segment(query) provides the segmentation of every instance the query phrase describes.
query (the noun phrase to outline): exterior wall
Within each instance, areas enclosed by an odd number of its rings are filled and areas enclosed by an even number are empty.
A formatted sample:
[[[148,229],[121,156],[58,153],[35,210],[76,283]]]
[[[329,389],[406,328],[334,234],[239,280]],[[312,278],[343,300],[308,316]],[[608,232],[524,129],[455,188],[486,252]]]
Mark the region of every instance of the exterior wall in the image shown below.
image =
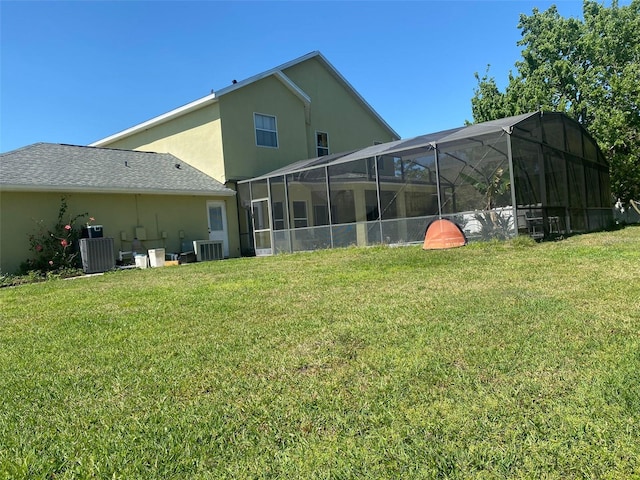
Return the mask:
[[[307,132],[305,126],[304,103],[297,97],[279,80],[270,76],[220,97],[220,114],[222,118],[222,133],[224,140],[225,181],[245,179],[260,175],[307,157]],[[254,113],[276,116],[278,148],[257,146],[254,121]]]
[[[170,153],[223,183],[255,177],[302,159],[316,157],[316,131],[327,132],[331,153],[347,151],[397,139],[319,60],[313,58],[284,70],[285,74],[311,98],[310,121],[307,125],[303,102],[280,81],[272,75],[218,97],[217,102],[125,138],[101,146],[106,147]],[[276,116],[279,148],[257,147],[255,139],[254,112]]]
[[[228,219],[229,255],[236,258],[240,253],[236,201],[235,197],[181,196],[122,194],[92,194],[75,193],[66,195],[69,217],[85,212],[96,219],[94,224],[103,226],[104,237],[113,237],[116,257],[119,250],[130,252],[136,226],[145,227],[147,239],[141,243],[147,248],[165,248],[168,253],[181,253],[181,242],[208,239],[207,200],[225,200]],[[57,218],[62,193],[0,192],[0,272],[14,273],[22,263],[34,254],[29,250],[28,235],[38,231],[37,221],[43,220],[46,227],[52,227]],[[166,232],[168,238],[162,239],[162,232]],[[184,239],[180,238],[179,231],[184,232]],[[126,240],[121,239],[122,231],[126,236]]]
[[[283,72],[311,98],[311,123],[307,128],[307,158],[317,157],[315,131],[328,132],[330,154],[369,146],[377,142],[384,143],[398,139],[346,89],[344,85],[323,66],[315,57],[305,62],[295,65]]]
[[[217,102],[185,114],[177,118],[124,138],[101,146],[112,148],[169,153],[184,161],[203,172],[224,183],[225,179],[223,157],[224,157],[219,106]]]
[[[384,123],[368,110],[337,76],[331,73],[319,58],[311,58],[285,70],[285,74],[311,98],[310,116],[306,116],[304,103],[281,80],[271,75],[220,96],[216,102],[120,140],[102,146],[117,148],[170,153],[232,188],[233,182],[258,176],[303,159],[316,157],[316,131],[328,133],[329,151],[333,153],[351,150],[397,139]],[[275,116],[277,122],[278,148],[256,146],[254,112]],[[237,206],[231,208],[228,200],[227,214],[229,231],[239,237]]]

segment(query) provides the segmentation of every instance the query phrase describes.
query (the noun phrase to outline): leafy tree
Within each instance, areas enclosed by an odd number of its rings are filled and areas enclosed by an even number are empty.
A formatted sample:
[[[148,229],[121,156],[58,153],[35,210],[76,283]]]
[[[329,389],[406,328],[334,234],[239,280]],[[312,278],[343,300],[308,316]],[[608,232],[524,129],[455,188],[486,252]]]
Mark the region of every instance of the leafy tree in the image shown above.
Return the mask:
[[[534,9],[532,15],[521,15],[518,26],[523,37],[517,44],[523,47],[521,60],[515,62],[516,72],[509,75],[507,87],[502,93],[488,71],[481,77],[476,73],[478,84],[471,101],[474,122],[479,122],[539,110],[565,112],[586,127],[598,142],[610,164],[612,193],[626,203],[640,197],[640,0],[632,0],[629,5],[620,7],[616,0],[608,7],[591,0],[585,0],[583,6],[583,20],[561,17],[554,5],[544,12]]]

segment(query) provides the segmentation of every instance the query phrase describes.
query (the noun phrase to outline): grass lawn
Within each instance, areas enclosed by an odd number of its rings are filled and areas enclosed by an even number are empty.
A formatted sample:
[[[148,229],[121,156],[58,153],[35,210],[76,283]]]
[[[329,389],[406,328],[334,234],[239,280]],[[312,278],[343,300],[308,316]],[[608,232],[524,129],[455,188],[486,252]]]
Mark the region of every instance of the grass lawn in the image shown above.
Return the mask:
[[[157,269],[128,271],[0,289],[0,479],[114,478],[118,479],[291,478],[640,478],[640,226],[587,235],[549,243],[484,243],[453,250],[424,252],[420,247],[343,249],[263,258],[248,258]]]

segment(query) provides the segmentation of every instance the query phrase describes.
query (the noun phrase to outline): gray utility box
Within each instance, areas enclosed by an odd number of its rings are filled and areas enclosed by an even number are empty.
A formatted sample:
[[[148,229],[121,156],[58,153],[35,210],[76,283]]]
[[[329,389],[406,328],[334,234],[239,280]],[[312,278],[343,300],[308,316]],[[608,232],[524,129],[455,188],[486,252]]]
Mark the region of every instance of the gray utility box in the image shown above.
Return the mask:
[[[115,269],[115,264],[114,243],[113,238],[82,238],[79,240],[83,271],[86,273],[100,273]]]

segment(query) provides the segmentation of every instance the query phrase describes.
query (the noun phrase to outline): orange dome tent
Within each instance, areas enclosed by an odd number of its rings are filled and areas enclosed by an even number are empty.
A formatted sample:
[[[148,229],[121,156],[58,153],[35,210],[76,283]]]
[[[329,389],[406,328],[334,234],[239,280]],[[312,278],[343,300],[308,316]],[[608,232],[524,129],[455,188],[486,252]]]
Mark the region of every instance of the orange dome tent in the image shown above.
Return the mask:
[[[431,222],[427,228],[423,245],[423,249],[427,250],[434,249],[444,249],[463,246],[467,244],[467,240],[461,228],[455,223],[447,219],[438,219]]]

